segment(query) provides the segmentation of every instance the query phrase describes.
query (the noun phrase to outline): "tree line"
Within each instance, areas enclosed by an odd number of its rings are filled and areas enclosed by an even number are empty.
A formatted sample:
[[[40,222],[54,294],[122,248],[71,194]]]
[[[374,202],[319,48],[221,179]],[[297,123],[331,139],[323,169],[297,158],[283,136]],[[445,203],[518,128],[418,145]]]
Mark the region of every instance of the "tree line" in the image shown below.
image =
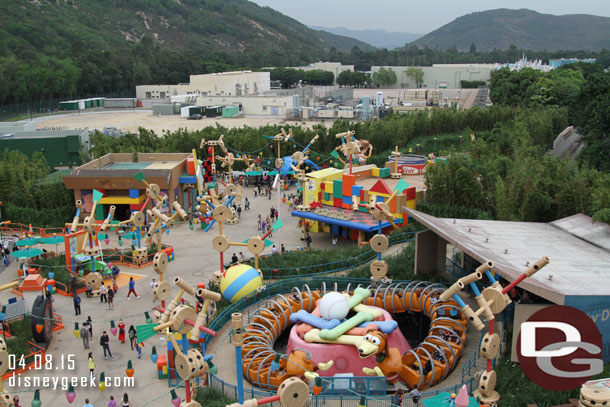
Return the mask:
[[[584,134],[585,148],[581,156],[582,161],[602,171],[610,171],[610,72],[604,70],[602,64],[581,63],[566,65],[549,72],[543,72],[527,68],[520,71],[500,70],[493,75],[491,84],[490,97],[494,103],[513,107],[537,107],[552,106],[565,108],[570,124],[574,125]]]
[[[282,88],[291,88],[301,83],[304,84],[324,86],[328,86],[333,85],[335,77],[332,72],[321,70],[307,70],[291,68],[287,68],[279,67],[281,68],[276,68],[270,71],[270,76],[271,80],[280,80]]]
[[[38,227],[58,227],[71,220],[75,213],[73,192],[67,190],[62,182],[46,182],[46,177],[50,174],[50,169],[42,153],[36,151],[30,159],[22,153],[16,150],[10,151],[6,150],[0,154],[0,195],[2,199],[2,219],[7,219],[16,223],[31,224]]]
[[[392,51],[386,50],[361,51],[357,46],[348,52],[342,52],[332,47],[315,55],[278,48],[264,49],[254,47],[238,53],[218,50],[212,48],[202,52],[158,45],[150,36],[145,35],[138,43],[107,46],[102,48],[90,45],[79,37],[70,38],[64,48],[48,47],[34,48],[25,46],[14,51],[0,45],[0,106],[25,102],[35,102],[41,107],[50,107],[51,101],[56,98],[66,99],[115,93],[134,94],[136,85],[156,83],[175,83],[188,82],[190,74],[201,74],[243,69],[261,70],[265,66],[283,67],[304,65],[321,59],[355,65],[356,71],[369,71],[372,65],[385,66],[428,66],[434,63],[474,63],[513,62],[521,57],[524,51],[529,58],[594,57],[603,66],[610,66],[610,51],[525,51],[512,47],[506,50],[497,50],[485,53],[465,53],[452,49],[446,51],[409,45]],[[330,75],[310,74],[317,77],[306,77],[289,72],[278,78],[287,86],[300,80],[318,84],[331,84]],[[361,72],[342,76],[340,85],[363,86],[373,82]]]

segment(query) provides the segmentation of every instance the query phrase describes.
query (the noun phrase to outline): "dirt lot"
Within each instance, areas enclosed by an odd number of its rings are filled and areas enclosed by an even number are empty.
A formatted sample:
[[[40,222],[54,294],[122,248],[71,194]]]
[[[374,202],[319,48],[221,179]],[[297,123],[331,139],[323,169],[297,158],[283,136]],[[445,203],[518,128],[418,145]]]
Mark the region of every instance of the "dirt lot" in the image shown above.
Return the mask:
[[[97,129],[101,130],[105,127],[115,127],[124,131],[136,132],[139,127],[155,131],[158,135],[166,131],[175,131],[182,128],[190,130],[198,130],[210,126],[216,126],[216,123],[227,128],[244,127],[242,126],[258,127],[268,125],[285,124],[284,120],[278,118],[266,117],[226,118],[204,118],[200,120],[188,120],[177,115],[169,116],[155,116],[149,111],[129,111],[123,112],[111,111],[113,112],[102,111],[44,117],[36,119],[36,129],[64,127],[68,129],[82,128]],[[304,126],[311,127],[318,122],[305,122]],[[290,122],[296,124],[300,122]]]

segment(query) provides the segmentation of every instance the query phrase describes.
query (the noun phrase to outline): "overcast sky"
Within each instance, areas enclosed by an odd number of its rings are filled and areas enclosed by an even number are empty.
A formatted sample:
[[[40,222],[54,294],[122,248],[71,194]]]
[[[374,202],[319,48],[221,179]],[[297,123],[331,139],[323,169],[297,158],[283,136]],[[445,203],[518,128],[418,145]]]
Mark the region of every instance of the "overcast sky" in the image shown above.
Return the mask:
[[[384,29],[388,31],[419,33],[425,34],[465,14],[478,11],[501,8],[529,8],[541,13],[560,15],[567,14],[589,14],[610,17],[610,0],[580,0],[576,1],[560,0],[461,0],[429,0],[425,1],[405,0],[299,0],[250,0],[262,6],[268,6],[296,19],[304,24],[328,27],[344,27],[352,29]]]

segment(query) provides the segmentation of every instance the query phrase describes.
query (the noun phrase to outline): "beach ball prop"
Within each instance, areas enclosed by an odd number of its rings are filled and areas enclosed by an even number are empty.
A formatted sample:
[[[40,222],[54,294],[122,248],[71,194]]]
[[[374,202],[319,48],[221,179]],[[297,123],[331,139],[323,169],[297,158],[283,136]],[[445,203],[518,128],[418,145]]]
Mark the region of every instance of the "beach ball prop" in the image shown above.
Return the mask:
[[[336,292],[329,292],[323,296],[319,304],[319,310],[322,317],[327,320],[337,319],[340,320],[344,319],[348,315],[349,309],[349,305],[348,301],[346,297],[340,293]]]
[[[235,302],[247,295],[257,290],[263,283],[261,276],[258,271],[249,265],[243,264],[230,266],[226,271],[225,275],[221,278],[220,287],[221,292],[224,298],[231,303]]]

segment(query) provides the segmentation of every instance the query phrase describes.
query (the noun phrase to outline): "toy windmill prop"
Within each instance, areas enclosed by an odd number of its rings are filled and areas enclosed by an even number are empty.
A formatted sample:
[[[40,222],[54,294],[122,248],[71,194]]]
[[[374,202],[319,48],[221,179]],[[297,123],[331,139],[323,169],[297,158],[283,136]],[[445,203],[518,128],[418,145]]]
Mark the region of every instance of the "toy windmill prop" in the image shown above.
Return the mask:
[[[281,219],[277,220],[269,231],[262,236],[254,236],[244,242],[231,242],[227,236],[223,234],[223,222],[227,221],[230,215],[229,207],[219,206],[214,209],[213,214],[214,221],[218,221],[218,235],[212,241],[213,248],[220,253],[220,269],[214,272],[214,280],[220,287],[220,281],[226,271],[224,269],[224,252],[232,246],[237,246],[246,247],[249,252],[254,256],[255,262],[254,268],[258,271],[262,279],[262,272],[258,269],[259,256],[264,250],[266,246],[265,239],[273,232],[283,226]]]
[[[160,332],[165,332],[173,348],[167,352],[175,352],[175,367],[178,375],[185,383],[185,401],[179,406],[186,407],[201,407],[201,405],[192,399],[190,380],[204,375],[213,365],[211,361],[212,356],[205,356],[204,350],[194,349],[189,349],[189,343],[194,344],[202,343],[201,332],[215,336],[216,332],[205,327],[206,316],[211,300],[218,301],[222,298],[219,294],[200,288],[196,290],[192,285],[176,276],[173,283],[179,287],[179,292],[166,308],[157,307],[155,313],[158,323],[140,325],[136,326],[136,332],[138,343],[145,341]],[[187,305],[179,305],[184,293],[204,298],[204,304],[200,312],[196,313],[194,309]],[[176,339],[176,335],[182,335],[180,345]],[[159,285],[154,290],[160,290]]]
[[[390,242],[388,237],[382,233],[382,222],[387,220],[397,231],[399,228],[395,223],[395,219],[389,208],[389,204],[401,190],[397,187],[385,202],[377,202],[377,196],[372,193],[369,204],[364,204],[358,203],[357,197],[352,197],[353,201],[352,210],[356,211],[361,207],[368,209],[373,218],[378,221],[378,233],[372,237],[368,243],[373,251],[377,253],[377,260],[371,263],[370,268],[372,281],[380,280],[383,282],[389,282],[386,277],[388,270],[388,264],[382,258],[382,253],[389,248]]]
[[[394,151],[391,153],[394,159],[392,166],[391,177],[391,178],[396,179],[400,179],[402,175],[398,170],[398,158],[403,155],[402,154],[402,153],[398,151],[398,146],[396,146]]]
[[[308,144],[302,151],[297,151],[293,153],[291,157],[297,164],[290,166],[297,176],[297,178],[301,179],[304,172],[301,167],[306,161],[309,157],[307,155],[309,151],[311,146],[320,138],[317,134]]]
[[[223,141],[224,135],[221,135],[218,140],[208,140],[202,139],[200,143],[200,149],[204,149],[204,146],[208,146],[208,152],[212,160],[211,171],[213,175],[213,180],[216,181],[216,176],[215,153],[215,147],[220,147],[222,151],[226,154],[227,152],[226,148]],[[210,150],[211,147],[211,152]]]
[[[278,171],[282,168],[283,164],[283,160],[281,157],[281,149],[280,151],[281,142],[288,142],[293,136],[292,130],[290,127],[288,135],[282,127],[280,133],[279,133],[272,137],[273,141],[277,141],[277,157],[275,161],[275,166]]]
[[[512,302],[507,294],[510,290],[526,278],[530,277],[549,263],[548,257],[543,257],[525,271],[522,275],[504,288],[495,278],[492,272],[494,265],[492,261],[488,261],[477,268],[475,272],[460,279],[440,295],[439,300],[445,302],[452,298],[458,303],[466,317],[476,329],[480,331],[485,328],[485,324],[480,320],[481,313],[489,323],[489,330],[483,337],[480,347],[480,352],[487,360],[487,365],[480,378],[478,388],[472,393],[482,402],[489,405],[498,403],[500,396],[495,390],[497,375],[492,368],[492,362],[498,354],[501,340],[498,334],[494,333],[495,315],[500,313]],[[476,312],[460,298],[457,293],[469,285],[474,293],[479,308]],[[491,284],[481,292],[475,282],[483,278],[484,273]]]
[[[335,149],[340,151],[343,155],[349,159],[350,173],[352,175],[353,161],[353,155],[360,154],[360,145],[358,141],[354,136],[356,131],[349,131],[345,132],[336,134],[336,138],[341,139],[342,144]]]
[[[98,226],[95,219],[95,211],[103,196],[103,192],[93,189],[93,200],[90,215],[84,218],[83,223],[79,223],[81,213],[83,206],[81,201],[77,200],[75,204],[77,211],[75,216],[71,224],[66,224],[69,233],[76,233],[79,227],[85,232],[85,238],[82,243],[81,250],[86,256],[90,256],[91,260],[91,271],[95,271],[95,258],[101,254],[101,249],[99,245],[94,245],[94,240]],[[111,204],[107,216],[99,227],[99,232],[105,232],[110,226],[110,222],[112,221],[116,207]]]
[[[167,269],[168,261],[167,255],[162,249],[162,237],[164,232],[168,232],[175,221],[179,216],[183,220],[187,220],[187,214],[177,200],[172,203],[174,212],[170,217],[160,211],[167,201],[168,197],[160,193],[160,189],[158,185],[148,183],[142,172],[133,175],[135,179],[145,184],[147,198],[142,207],[143,210],[152,199],[154,206],[150,209],[146,210],[148,217],[154,221],[146,234],[144,240],[144,248],[141,244],[141,229],[145,223],[145,218],[142,212],[138,211],[132,213],[131,219],[122,223],[131,223],[137,228],[136,233],[138,241],[137,258],[142,259],[147,256],[148,251],[146,246],[150,245],[154,239],[156,242],[157,252],[153,259],[153,268],[159,275],[159,280],[157,287],[161,286],[156,292],[163,294],[155,297],[163,302],[166,300],[170,293],[171,288],[168,283],[163,280],[163,273]]]

